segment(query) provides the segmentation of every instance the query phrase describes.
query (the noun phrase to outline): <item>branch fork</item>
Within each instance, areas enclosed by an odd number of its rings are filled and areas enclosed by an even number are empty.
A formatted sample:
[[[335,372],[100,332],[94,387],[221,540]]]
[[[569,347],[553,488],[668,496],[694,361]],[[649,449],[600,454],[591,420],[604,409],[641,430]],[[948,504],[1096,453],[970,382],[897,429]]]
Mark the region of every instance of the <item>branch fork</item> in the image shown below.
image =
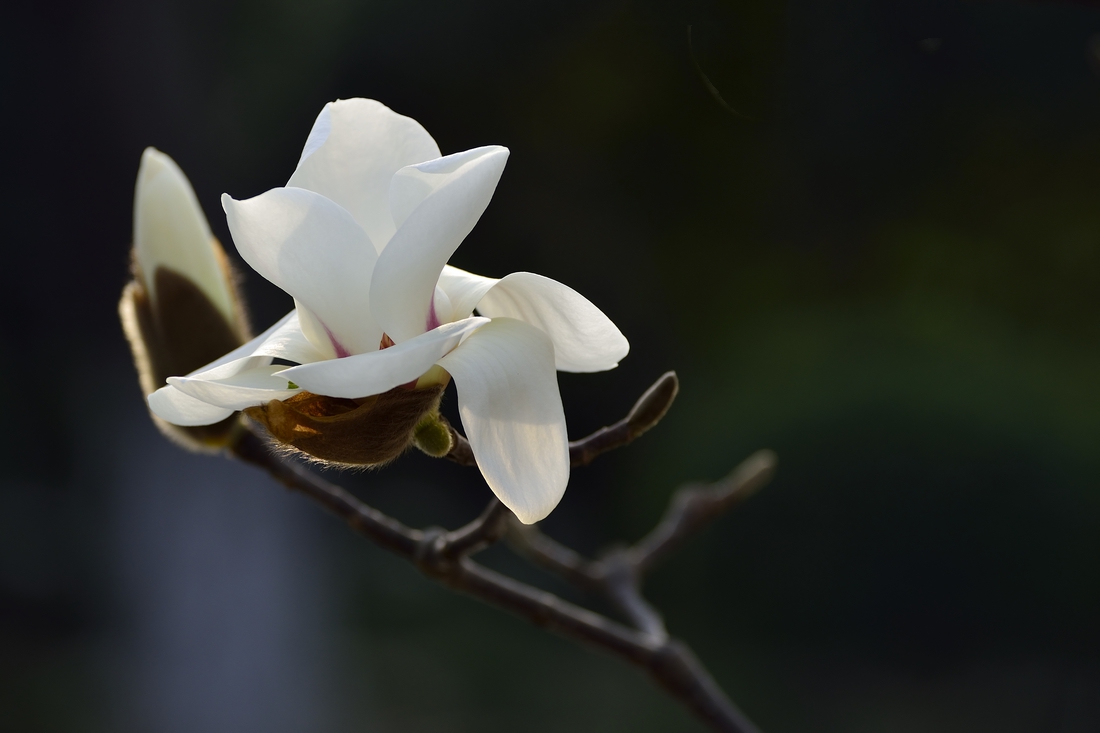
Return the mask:
[[[305,494],[345,521],[353,530],[414,564],[422,573],[448,586],[523,617],[541,627],[597,647],[642,667],[660,686],[714,730],[729,733],[759,733],[757,729],[728,698],[686,644],[670,636],[659,612],[642,596],[643,577],[693,535],[766,484],[774,474],[775,456],[769,451],[758,451],[717,483],[688,485],[675,492],[663,518],[651,532],[633,545],[614,548],[597,559],[589,559],[542,533],[536,526],[523,525],[494,496],[480,516],[454,531],[441,528],[413,529],[370,506],[298,464],[288,462],[270,450],[263,437],[244,429],[229,450],[230,454],[263,469],[288,488]],[[602,453],[628,444],[661,421],[679,390],[676,374],[668,371],[642,395],[625,418],[569,445],[572,466],[586,466]],[[472,558],[476,553],[503,539],[514,551],[589,594],[603,597],[623,620],[617,621],[483,566]],[[446,457],[459,465],[476,466],[468,441],[450,425],[454,445]]]

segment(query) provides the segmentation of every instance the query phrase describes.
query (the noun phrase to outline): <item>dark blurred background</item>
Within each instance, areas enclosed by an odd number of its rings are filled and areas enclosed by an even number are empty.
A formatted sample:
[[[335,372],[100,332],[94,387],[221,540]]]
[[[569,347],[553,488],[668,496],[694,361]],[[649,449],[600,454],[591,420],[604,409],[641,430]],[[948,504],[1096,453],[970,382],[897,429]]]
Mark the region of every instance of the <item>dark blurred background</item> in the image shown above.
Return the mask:
[[[133,187],[142,148],[157,145],[187,171],[217,235],[229,244],[219,194],[247,197],[286,182],[316,113],[335,97],[371,96],[422,122],[446,153],[495,142],[513,151],[493,204],[453,262],[489,276],[530,269],[568,283],[600,305],[632,341],[632,353],[615,372],[559,378],[573,437],[616,419],[661,371],[677,369],[683,392],[665,422],[637,443],[578,471],[545,531],[590,552],[646,532],[679,482],[717,478],[758,447],[776,449],[781,467],[773,485],[699,537],[649,581],[650,597],[764,731],[1100,731],[1100,11],[1081,3],[940,0],[815,2],[432,2],[134,1],[79,4],[23,3],[5,9],[0,57],[6,148],[3,310],[9,318],[0,375],[4,387],[0,487],[0,729],[11,732],[701,731],[637,671],[436,586],[250,468],[175,450],[148,422],[114,309],[127,274]],[[475,472],[412,453],[386,470],[334,478],[410,523],[455,525],[475,515],[488,496]],[[249,271],[246,288],[260,329],[290,308],[289,298]],[[565,594],[569,591],[498,550],[486,561]]]

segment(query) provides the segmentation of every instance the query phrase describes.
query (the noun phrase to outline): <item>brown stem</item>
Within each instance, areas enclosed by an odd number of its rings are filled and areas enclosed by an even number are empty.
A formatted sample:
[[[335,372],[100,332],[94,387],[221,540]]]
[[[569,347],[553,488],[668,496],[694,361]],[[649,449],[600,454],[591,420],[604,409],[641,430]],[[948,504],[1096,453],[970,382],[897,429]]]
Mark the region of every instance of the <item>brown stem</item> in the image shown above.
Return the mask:
[[[471,555],[496,542],[501,538],[506,530],[511,513],[499,500],[494,497],[480,516],[468,524],[446,535],[446,543],[453,556]]]
[[[492,502],[478,519],[452,533],[436,528],[421,531],[405,526],[298,465],[286,462],[271,452],[262,439],[250,432],[244,432],[230,451],[233,455],[266,471],[291,490],[301,492],[341,518],[355,531],[416,565],[421,571],[446,585],[525,618],[535,624],[576,640],[591,644],[644,668],[661,687],[715,730],[727,733],[758,733],[758,729],[731,702],[682,641],[631,628],[478,564],[469,555],[496,540],[504,530],[508,514],[497,501]]]
[[[663,640],[668,636],[661,616],[642,596],[640,591],[641,579],[627,554],[621,549],[613,550],[598,561],[591,560],[545,535],[536,526],[525,526],[513,520],[508,536],[509,543],[519,554],[553,572],[574,585],[608,599],[634,627],[658,640]]]
[[[758,451],[743,462],[725,478],[710,485],[689,485],[678,490],[673,496],[663,518],[657,527],[632,547],[614,549],[597,560],[590,560],[545,535],[534,526],[526,527],[513,521],[508,537],[511,545],[522,555],[578,586],[607,598],[631,624],[656,642],[665,642],[668,638],[664,623],[659,613],[644,597],[641,591],[643,577],[660,560],[711,521],[749,496],[769,481],[774,473],[776,458],[771,451]],[[680,661],[687,666],[686,657]]]
[[[770,481],[775,472],[776,456],[772,451],[762,450],[751,455],[723,479],[708,485],[687,485],[675,493],[663,518],[655,528],[627,551],[631,562],[643,575],[688,539],[712,521],[753,494]]]
[[[557,542],[541,532],[536,525],[524,525],[516,521],[511,521],[507,536],[510,546],[520,554],[536,564],[540,565],[578,587],[592,591],[599,591],[600,577],[593,567],[594,562],[568,547]]]

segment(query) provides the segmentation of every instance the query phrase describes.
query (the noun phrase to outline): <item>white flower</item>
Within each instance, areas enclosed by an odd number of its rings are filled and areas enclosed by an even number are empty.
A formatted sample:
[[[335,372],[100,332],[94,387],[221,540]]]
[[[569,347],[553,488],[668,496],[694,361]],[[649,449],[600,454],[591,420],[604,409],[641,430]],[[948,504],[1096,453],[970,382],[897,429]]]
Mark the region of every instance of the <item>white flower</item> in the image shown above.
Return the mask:
[[[170,271],[193,282],[230,323],[236,323],[240,316],[235,295],[226,271],[225,256],[213,235],[189,182],[176,163],[169,156],[149,146],[142,154],[135,192],[133,225],[134,239],[134,254],[144,286],[154,304],[158,302],[157,275],[160,270]]]
[[[170,156],[148,147],[142,155],[135,192],[133,230],[134,280],[125,286],[119,306],[123,329],[130,343],[142,390],[152,392],[170,375],[189,371],[244,343],[250,336],[225,254],[215,239],[188,180]],[[181,428],[156,420],[158,427],[183,446],[199,450],[211,450],[223,446],[235,429],[234,424],[208,425]]]
[[[612,369],[628,350],[627,340],[599,309],[565,285],[531,273],[514,273],[500,280],[481,277],[445,265],[489,203],[508,157],[508,149],[492,145],[442,157],[434,141],[419,124],[372,100],[354,99],[330,103],[319,115],[288,185],[240,202],[223,195],[223,204],[238,252],[256,271],[294,297],[296,309],[252,342],[187,377],[175,377],[148,399],[156,414],[179,425],[199,425],[274,399],[284,400],[302,390],[337,398],[361,398],[420,381],[420,386],[440,381],[439,365],[455,380],[462,424],[485,480],[502,502],[527,524],[542,519],[558,504],[569,478],[568,438],[554,369],[582,372]],[[273,357],[299,364],[292,367],[271,364]]]

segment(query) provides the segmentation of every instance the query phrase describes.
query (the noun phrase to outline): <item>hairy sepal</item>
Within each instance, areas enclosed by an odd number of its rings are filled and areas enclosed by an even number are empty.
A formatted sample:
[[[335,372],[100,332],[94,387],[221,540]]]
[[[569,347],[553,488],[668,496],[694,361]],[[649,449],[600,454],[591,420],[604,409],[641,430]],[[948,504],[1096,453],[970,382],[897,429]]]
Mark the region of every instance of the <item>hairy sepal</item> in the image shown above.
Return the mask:
[[[264,427],[279,446],[301,453],[316,461],[329,465],[360,467],[385,464],[402,454],[413,442],[415,430],[423,417],[436,412],[444,390],[443,384],[422,389],[396,388],[381,394],[359,399],[336,398],[304,392],[284,401],[274,400],[257,407],[247,408],[245,414]]]
[[[124,288],[119,308],[123,329],[130,344],[142,391],[147,395],[164,385],[168,377],[192,372],[244,343],[250,337],[243,307],[235,287],[231,287],[238,315],[231,323],[200,287],[187,277],[166,268],[159,268],[152,275],[156,283],[158,296],[155,302],[144,285],[145,276],[134,262],[135,279]],[[183,447],[202,452],[212,452],[224,447],[235,435],[240,425],[235,415],[212,425],[185,427],[173,425],[153,415],[154,422],[165,435]],[[232,272],[222,254],[220,261],[228,283],[235,283]]]

